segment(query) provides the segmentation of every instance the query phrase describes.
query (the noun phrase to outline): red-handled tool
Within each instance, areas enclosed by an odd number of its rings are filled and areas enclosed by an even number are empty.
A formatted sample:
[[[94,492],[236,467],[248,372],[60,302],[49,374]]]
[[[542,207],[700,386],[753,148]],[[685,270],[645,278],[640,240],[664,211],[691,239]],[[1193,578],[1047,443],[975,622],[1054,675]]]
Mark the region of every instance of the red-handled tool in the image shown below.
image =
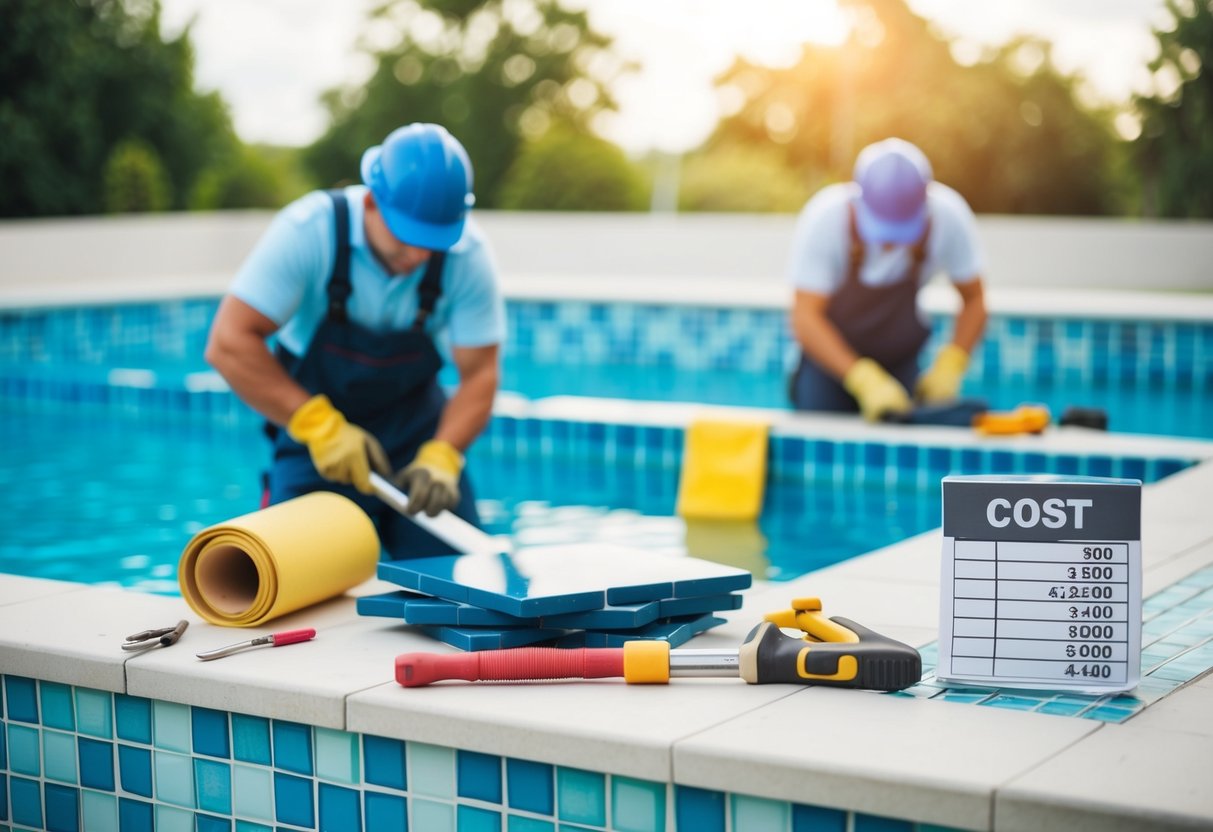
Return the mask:
[[[237,643],[213,650],[201,652],[196,654],[199,659],[206,661],[221,658],[252,647],[266,645],[277,647],[310,640],[315,637],[316,633],[315,629],[307,628],[272,634]]]

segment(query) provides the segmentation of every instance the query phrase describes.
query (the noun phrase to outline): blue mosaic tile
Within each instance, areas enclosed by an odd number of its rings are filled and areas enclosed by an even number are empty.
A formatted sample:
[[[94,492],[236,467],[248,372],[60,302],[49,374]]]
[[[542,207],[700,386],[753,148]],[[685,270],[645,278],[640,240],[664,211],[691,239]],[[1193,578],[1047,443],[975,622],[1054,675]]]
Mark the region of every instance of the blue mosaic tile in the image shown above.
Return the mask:
[[[510,815],[507,822],[507,832],[556,832],[556,828],[553,822],[517,815]]]
[[[363,735],[363,746],[365,779],[367,783],[397,789],[402,791],[406,789],[406,753],[404,741],[369,735]]]
[[[155,793],[157,800],[166,803],[191,808],[195,807],[195,788],[193,774],[192,758],[187,755],[157,750],[153,754]]]
[[[0,721],[0,771],[8,770],[7,745],[7,732],[4,724]]]
[[[41,784],[37,781],[12,775],[9,779],[9,811],[12,824],[38,829],[43,829],[42,800],[42,793]]]
[[[232,713],[231,718],[233,756],[237,760],[265,765],[271,765],[270,722],[264,718]]]
[[[229,764],[212,760],[195,758],[193,762],[194,766],[194,781],[196,792],[196,804],[199,809],[217,814],[228,815],[232,813],[232,797],[231,768]]]
[[[46,828],[48,832],[79,832],[79,814],[80,796],[79,789],[48,783],[45,787]]]
[[[783,832],[790,826],[791,806],[788,802],[736,794],[730,794],[730,806],[733,829],[751,832]]]
[[[158,748],[189,755],[191,749],[191,727],[190,706],[161,700],[152,700],[152,723],[154,744]]]
[[[362,832],[362,817],[360,809],[359,792],[353,789],[322,782],[318,786],[318,796],[320,829],[342,830],[342,832]],[[372,826],[371,832],[376,832]]]
[[[794,803],[792,807],[792,832],[847,832],[847,813],[840,810]]]
[[[81,736],[77,740],[80,777],[80,786],[113,792],[115,787],[114,766],[114,744]]]
[[[457,809],[457,827],[460,832],[502,832],[502,816],[500,812],[460,804]]]
[[[316,777],[345,785],[356,785],[361,781],[358,735],[338,730],[316,727],[314,731]]]
[[[42,681],[39,686],[42,721],[44,726],[70,731],[75,731],[75,718],[71,688],[67,685]]]
[[[312,780],[279,772],[274,772],[274,790],[275,816],[278,822],[309,828],[315,823],[315,809],[313,797]]]
[[[119,824],[120,832],[153,832],[154,828],[153,815],[153,804],[128,798],[119,798]]]
[[[147,797],[152,797],[152,766],[151,753],[148,749],[119,744],[118,750],[120,783],[123,789],[129,792]]]
[[[457,792],[460,797],[466,797],[493,803],[502,803],[502,766],[500,757],[474,752],[459,750],[457,754]]]
[[[12,772],[37,777],[41,775],[41,752],[40,733],[38,729],[9,723],[7,727],[9,767]]]
[[[274,821],[273,782],[271,771],[263,768],[235,764],[232,771],[233,803],[234,814],[240,817],[270,821]]]
[[[119,832],[118,805],[117,795],[110,793],[103,793],[95,791],[84,790],[81,794],[81,811],[84,819],[86,832]]]
[[[195,754],[224,758],[230,758],[230,750],[228,734],[228,714],[224,712],[195,706],[191,710],[193,749]]]
[[[109,692],[77,687],[75,691],[77,729],[79,733],[107,740],[113,738],[113,695]]]
[[[42,750],[44,777],[49,780],[54,780],[66,783],[76,784],[78,779],[76,737],[72,734],[43,728],[42,735]]]
[[[451,748],[414,742],[407,745],[410,790],[416,794],[448,800],[452,800],[456,794],[456,775],[455,750]]]
[[[665,832],[667,784],[619,776],[611,776],[611,811],[612,827],[621,832]]]
[[[17,676],[5,675],[3,679],[9,720],[37,724],[39,719],[35,680]]]
[[[507,790],[509,807],[548,816],[554,815],[554,769],[552,765],[511,758],[506,759],[507,776]]]
[[[377,830],[397,830],[401,832],[407,832],[407,803],[404,797],[369,791],[364,791],[364,812],[366,828],[369,832]]]
[[[116,693],[114,699],[117,735],[121,739],[144,744],[152,744],[151,716],[151,704],[149,699]]]
[[[676,830],[697,830],[697,832],[726,832],[725,810],[726,800],[725,792],[675,785],[675,819]]]
[[[600,826],[604,826],[606,821],[606,782],[605,775],[601,773],[563,767],[559,767],[556,774],[558,799],[557,804],[559,820]]]
[[[228,818],[218,817],[199,813],[195,815],[196,827],[196,832],[231,832],[232,828],[232,820]]]
[[[455,808],[452,804],[430,800],[414,798],[412,804],[413,829],[428,832],[455,832],[456,828]]]
[[[279,720],[272,720],[273,749],[274,767],[310,776],[313,772],[312,741],[311,726]]]
[[[915,826],[913,822],[859,813],[855,813],[853,817],[853,832],[915,832]]]

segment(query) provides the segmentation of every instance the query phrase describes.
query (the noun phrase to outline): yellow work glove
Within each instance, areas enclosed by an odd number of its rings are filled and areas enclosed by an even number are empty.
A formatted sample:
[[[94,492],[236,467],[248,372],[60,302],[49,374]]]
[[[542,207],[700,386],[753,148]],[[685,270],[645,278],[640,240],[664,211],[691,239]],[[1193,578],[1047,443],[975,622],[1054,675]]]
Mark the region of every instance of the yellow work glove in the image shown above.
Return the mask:
[[[371,468],[385,477],[392,475],[390,461],[378,440],[361,428],[348,422],[342,413],[336,409],[326,395],[316,395],[299,407],[291,417],[287,425],[288,434],[294,440],[307,446],[316,470],[325,478],[340,483],[351,484],[363,493],[372,494],[369,478]]]
[[[458,483],[464,463],[463,455],[451,444],[442,440],[430,440],[422,445],[413,461],[394,477],[395,484],[408,494],[407,514],[413,515],[423,512],[433,518],[444,510],[451,510],[458,505],[460,498]]]
[[[859,358],[847,372],[843,379],[843,386],[858,402],[863,417],[869,421],[879,421],[886,413],[899,414],[908,412],[911,407],[911,401],[905,388],[879,364],[871,358]]]
[[[916,397],[926,403],[937,403],[955,400],[969,362],[969,354],[962,348],[954,344],[949,344],[941,348],[929,369],[920,376],[915,386]]]

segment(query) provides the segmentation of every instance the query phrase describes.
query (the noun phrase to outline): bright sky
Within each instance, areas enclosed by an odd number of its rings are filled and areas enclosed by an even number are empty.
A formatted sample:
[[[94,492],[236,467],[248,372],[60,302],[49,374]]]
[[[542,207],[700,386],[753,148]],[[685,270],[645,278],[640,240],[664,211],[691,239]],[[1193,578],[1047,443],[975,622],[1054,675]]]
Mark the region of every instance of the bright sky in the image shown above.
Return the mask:
[[[711,81],[739,54],[764,64],[787,64],[804,41],[838,42],[845,25],[833,0],[566,0],[570,6],[588,8],[595,27],[614,38],[617,52],[642,64],[642,70],[620,81],[615,90],[621,111],[599,125],[605,134],[631,152],[659,149],[674,152],[693,148],[708,136],[720,113]],[[162,0],[165,31],[174,34],[194,17],[193,38],[197,54],[197,84],[204,90],[218,90],[231,105],[237,131],[245,141],[303,145],[320,136],[327,117],[317,98],[330,87],[367,78],[370,62],[355,49],[366,13],[376,0]],[[1165,20],[1163,0],[1017,0],[1013,2],[974,2],[970,0],[909,0],[910,6],[950,36],[962,38],[969,46],[1003,42],[1018,33],[1033,33],[1053,41],[1055,59],[1064,71],[1080,71],[1090,82],[1093,96],[1112,101],[1124,100],[1132,91],[1147,91],[1152,83],[1145,65],[1155,52],[1150,27]]]

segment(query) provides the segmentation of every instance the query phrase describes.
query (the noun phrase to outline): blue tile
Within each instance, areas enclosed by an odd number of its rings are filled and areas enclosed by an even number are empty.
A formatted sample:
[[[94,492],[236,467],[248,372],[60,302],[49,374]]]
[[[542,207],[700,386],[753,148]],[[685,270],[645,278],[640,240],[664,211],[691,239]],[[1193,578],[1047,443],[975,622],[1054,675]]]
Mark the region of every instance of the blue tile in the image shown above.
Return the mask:
[[[228,718],[225,712],[194,706],[192,710],[192,732],[194,753],[213,757],[230,758],[228,734]]]
[[[194,758],[193,763],[197,807],[207,812],[226,815],[232,813],[232,795],[231,768],[229,764],[212,760]]]
[[[518,815],[510,815],[507,824],[507,832],[555,832],[555,826],[552,822]]]
[[[232,821],[227,818],[223,818],[199,813],[195,815],[196,828],[196,832],[231,832],[232,826]]]
[[[359,792],[353,789],[322,782],[318,788],[319,794],[318,798],[319,804],[320,829],[347,832],[361,832],[362,824],[359,802]],[[372,832],[375,832],[375,827],[371,827]]]
[[[510,807],[548,816],[554,815],[554,802],[553,769],[551,765],[517,759],[507,758],[507,792]]]
[[[675,804],[676,830],[696,830],[696,832],[726,832],[725,816],[725,792],[675,785]]]
[[[501,758],[497,756],[459,750],[457,754],[458,782],[458,795],[494,803],[502,803]]]
[[[91,739],[82,736],[77,738],[80,780],[81,786],[107,791],[115,791],[114,764],[114,743]]]
[[[309,828],[313,826],[315,819],[313,787],[313,779],[274,772],[274,794],[276,817],[278,822]]]
[[[107,740],[113,739],[113,694],[107,691],[94,690],[86,688],[75,688],[77,728],[79,733]]]
[[[457,810],[457,829],[461,832],[501,832],[502,826],[500,812],[464,805],[458,805]]]
[[[42,736],[43,775],[46,779],[73,784],[78,784],[77,750],[76,738],[73,734],[43,728]]]
[[[367,783],[397,789],[402,791],[406,789],[405,760],[405,743],[398,740],[369,735],[363,735],[363,743],[365,779]]]
[[[603,773],[570,768],[561,767],[557,768],[558,816],[560,820],[599,826],[604,826],[606,821],[606,806],[605,777]]]
[[[154,828],[153,819],[153,805],[149,802],[136,800],[124,797],[119,799],[119,826],[120,832],[153,832]]]
[[[15,773],[40,776],[42,772],[41,763],[40,733],[38,729],[9,723],[7,727],[9,767]]]
[[[611,779],[611,828],[624,832],[664,832],[665,827],[667,787],[665,783],[615,775]]]
[[[0,771],[8,769],[6,737],[7,733],[4,722],[0,722]],[[0,702],[2,702],[3,697],[0,697]]]
[[[0,772],[0,821],[6,821],[9,819],[8,808],[8,778],[7,774]]]
[[[9,783],[10,807],[11,819],[14,825],[20,825],[38,829],[43,829],[42,800],[40,782],[20,777],[12,776]]]
[[[311,726],[279,720],[273,720],[272,726],[274,767],[311,776],[313,769]]]
[[[32,679],[18,676],[4,675],[4,681],[5,695],[9,720],[37,724],[39,720],[38,706],[36,695],[36,682]]]
[[[79,806],[80,800],[79,789],[48,783],[45,787],[46,826],[47,832],[79,832]]]
[[[407,832],[407,803],[404,797],[368,791],[364,793],[364,806],[366,829],[375,832],[379,830],[393,830],[393,832]]]
[[[148,699],[122,694],[115,694],[116,729],[119,738],[144,744],[150,744],[152,740],[151,723],[151,704]]]
[[[147,797],[152,797],[152,764],[151,753],[149,749],[130,746],[120,744],[118,750],[120,782],[123,789],[129,792]]]
[[[234,757],[239,760],[264,765],[271,765],[271,750],[269,720],[263,718],[232,713],[231,718]]]
[[[71,731],[75,731],[75,719],[71,686],[43,681],[39,685],[42,722],[44,726]]]
[[[792,832],[847,832],[847,812],[839,810],[793,803],[792,812]]]
[[[854,818],[853,832],[915,832],[915,824],[909,821],[877,816],[855,813]]]

